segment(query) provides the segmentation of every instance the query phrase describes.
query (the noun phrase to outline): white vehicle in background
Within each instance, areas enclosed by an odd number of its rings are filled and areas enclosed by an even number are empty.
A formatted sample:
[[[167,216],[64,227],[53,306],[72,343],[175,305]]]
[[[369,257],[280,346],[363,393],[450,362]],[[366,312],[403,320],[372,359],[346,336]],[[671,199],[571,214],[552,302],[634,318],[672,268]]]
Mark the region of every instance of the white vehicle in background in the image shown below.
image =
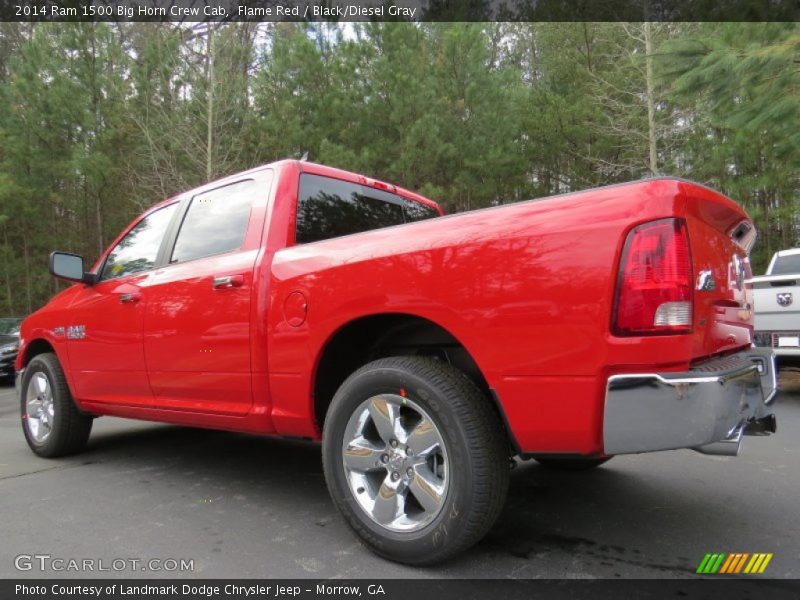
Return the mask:
[[[756,332],[755,341],[756,346],[771,347],[779,357],[800,359],[800,282],[800,247],[777,252],[773,255],[765,275],[749,279],[753,286],[755,318],[754,323]]]

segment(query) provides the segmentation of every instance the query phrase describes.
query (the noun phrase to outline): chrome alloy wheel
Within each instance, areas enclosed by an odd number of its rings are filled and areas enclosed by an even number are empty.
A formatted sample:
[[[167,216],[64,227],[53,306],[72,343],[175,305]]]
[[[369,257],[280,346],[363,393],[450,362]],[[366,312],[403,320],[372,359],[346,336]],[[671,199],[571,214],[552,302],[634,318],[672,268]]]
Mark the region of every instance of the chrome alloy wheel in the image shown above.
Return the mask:
[[[348,421],[343,440],[342,452],[345,475],[354,498],[372,520],[390,531],[413,532],[421,529],[435,519],[443,507],[449,484],[449,465],[443,437],[432,419],[419,405],[403,396],[391,394],[381,394],[367,399],[354,412]]]
[[[31,437],[38,443],[42,443],[49,437],[54,426],[54,405],[53,390],[47,375],[43,372],[37,372],[31,377],[26,390],[26,426]]]

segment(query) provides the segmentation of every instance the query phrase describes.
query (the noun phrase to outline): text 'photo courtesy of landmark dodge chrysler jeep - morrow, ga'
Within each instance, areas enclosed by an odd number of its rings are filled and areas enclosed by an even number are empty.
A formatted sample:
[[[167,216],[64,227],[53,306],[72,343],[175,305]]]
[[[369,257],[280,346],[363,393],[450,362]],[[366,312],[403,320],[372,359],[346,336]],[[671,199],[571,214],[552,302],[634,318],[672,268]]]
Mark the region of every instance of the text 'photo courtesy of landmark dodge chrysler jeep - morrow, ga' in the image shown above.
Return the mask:
[[[554,468],[581,469],[600,465],[615,455],[687,448],[713,454],[736,455],[742,435],[774,432],[775,373],[771,349],[754,349],[748,253],[756,235],[752,221],[736,203],[703,186],[671,178],[654,179],[447,216],[434,202],[393,185],[322,165],[286,160],[235,175],[166,200],[136,219],[86,273],[81,257],[54,251],[49,266],[55,276],[76,282],[23,322],[17,364],[23,433],[34,453],[49,458],[77,451],[86,444],[94,417],[108,415],[235,431],[321,440],[324,474],[333,500],[352,529],[378,554],[408,564],[429,564],[446,559],[474,544],[491,528],[505,501],[512,457],[532,458]]]

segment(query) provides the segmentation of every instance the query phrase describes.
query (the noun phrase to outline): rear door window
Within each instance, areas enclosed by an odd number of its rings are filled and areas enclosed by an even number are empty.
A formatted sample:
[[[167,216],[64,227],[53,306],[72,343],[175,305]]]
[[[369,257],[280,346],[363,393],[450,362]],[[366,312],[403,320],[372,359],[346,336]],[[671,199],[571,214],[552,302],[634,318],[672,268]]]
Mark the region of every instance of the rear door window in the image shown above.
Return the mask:
[[[433,208],[409,200],[398,195],[369,187],[317,175],[303,174],[300,178],[296,226],[296,243],[307,243],[434,217],[439,215]]]
[[[182,262],[238,250],[242,245],[249,221],[250,213],[257,189],[255,181],[247,180],[212,190],[193,197],[180,227],[170,261],[171,263]]]

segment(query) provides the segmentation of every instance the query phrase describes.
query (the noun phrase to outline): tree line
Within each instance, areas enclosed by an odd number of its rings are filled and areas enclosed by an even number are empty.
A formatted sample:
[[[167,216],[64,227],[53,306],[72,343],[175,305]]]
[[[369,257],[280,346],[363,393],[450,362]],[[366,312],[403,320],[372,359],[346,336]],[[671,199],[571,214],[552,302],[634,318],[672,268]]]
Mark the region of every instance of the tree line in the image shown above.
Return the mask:
[[[313,160],[397,183],[439,201],[450,213],[661,174],[674,174],[710,185],[746,206],[761,231],[753,257],[754,271],[762,270],[771,252],[798,244],[797,202],[800,197],[800,25],[793,23],[370,23],[359,24],[241,23],[166,24],[148,23],[0,23],[0,314],[25,314],[42,305],[60,286],[46,272],[46,257],[52,249],[73,251],[93,260],[135,215],[158,200],[224,175],[282,158],[308,156]]]

